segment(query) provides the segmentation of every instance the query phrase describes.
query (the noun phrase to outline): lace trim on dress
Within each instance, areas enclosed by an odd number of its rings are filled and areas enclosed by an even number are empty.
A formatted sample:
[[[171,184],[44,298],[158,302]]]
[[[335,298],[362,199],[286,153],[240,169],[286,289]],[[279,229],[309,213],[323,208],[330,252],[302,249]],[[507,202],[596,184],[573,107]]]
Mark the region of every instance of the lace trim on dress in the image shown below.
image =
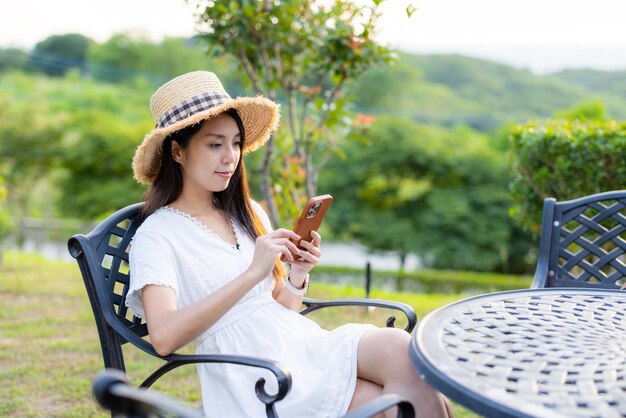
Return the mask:
[[[189,214],[178,209],[173,208],[166,205],[162,207],[162,209],[181,216],[187,219],[197,226],[217,241],[222,243],[233,249],[240,251],[240,239],[235,223],[230,215],[229,217],[233,231],[235,235],[236,240],[236,244],[232,244],[228,242],[223,239],[206,225],[200,221],[195,217]]]

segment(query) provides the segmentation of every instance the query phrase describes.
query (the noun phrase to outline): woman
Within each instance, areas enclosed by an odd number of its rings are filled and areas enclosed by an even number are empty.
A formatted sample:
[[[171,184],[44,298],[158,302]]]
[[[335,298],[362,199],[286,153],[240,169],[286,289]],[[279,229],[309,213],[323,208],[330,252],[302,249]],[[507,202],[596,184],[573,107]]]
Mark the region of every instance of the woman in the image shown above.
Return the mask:
[[[263,145],[278,124],[278,105],[262,97],[231,99],[213,72],[198,71],[179,76],[160,87],[151,98],[151,108],[157,127],[145,137],[133,160],[134,175],[139,181],[151,185],[142,216],[144,220],[133,240],[130,254],[131,284],[126,304],[138,315],[146,318],[151,341],[159,355],[168,355],[190,342],[196,342],[198,353],[224,353],[264,357],[280,361],[292,372],[293,385],[289,395],[275,406],[280,417],[336,417],[385,392],[397,393],[411,400],[421,416],[446,416],[446,405],[443,398],[418,377],[408,359],[409,334],[401,330],[379,328],[362,324],[348,324],[328,332],[298,313],[308,282],[308,274],[321,255],[321,236],[315,232],[311,243],[303,242],[301,250],[292,243],[300,238],[293,232],[283,229],[272,230],[268,217],[260,206],[250,198],[242,155]],[[264,405],[253,394],[252,385],[262,376],[270,384],[274,381],[267,372],[225,364],[198,366],[202,387],[205,414],[223,417],[265,417]],[[286,277],[280,255],[292,266]]]

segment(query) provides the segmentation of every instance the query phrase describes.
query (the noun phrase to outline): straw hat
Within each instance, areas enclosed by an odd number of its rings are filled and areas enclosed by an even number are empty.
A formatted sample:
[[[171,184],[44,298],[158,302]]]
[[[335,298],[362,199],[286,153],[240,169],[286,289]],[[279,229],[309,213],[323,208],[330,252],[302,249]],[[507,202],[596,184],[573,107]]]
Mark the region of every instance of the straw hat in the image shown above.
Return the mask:
[[[195,71],[178,76],[161,86],[151,97],[150,106],[156,127],[144,137],[142,144],[137,148],[132,164],[135,178],[141,183],[150,184],[155,180],[161,166],[163,141],[169,134],[219,114],[231,108],[236,110],[242,121],[245,133],[244,153],[254,151],[263,145],[277,127],[279,118],[279,105],[263,97],[240,97],[232,99],[224,89],[218,78],[214,73],[206,71]]]

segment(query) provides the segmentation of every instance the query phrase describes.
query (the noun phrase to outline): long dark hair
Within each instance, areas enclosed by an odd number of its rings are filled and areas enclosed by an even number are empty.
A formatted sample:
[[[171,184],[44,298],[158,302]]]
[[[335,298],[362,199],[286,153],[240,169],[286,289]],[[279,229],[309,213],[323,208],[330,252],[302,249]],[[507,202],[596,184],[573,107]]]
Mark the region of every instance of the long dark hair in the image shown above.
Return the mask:
[[[235,109],[228,109],[224,113],[234,119],[240,132],[240,146],[242,151],[234,173],[227,187],[224,191],[213,193],[213,200],[216,207],[226,212],[229,216],[237,221],[253,241],[259,236],[268,232],[253,209],[250,202],[250,194],[243,157],[243,147],[245,143],[245,131],[243,123]],[[154,182],[144,196],[145,204],[140,215],[141,223],[159,208],[176,200],[182,192],[183,186],[183,178],[181,165],[173,159],[171,148],[172,141],[176,141],[181,148],[186,149],[192,136],[200,130],[203,122],[200,122],[170,134],[163,142],[161,150],[161,166]],[[281,262],[277,259],[273,274],[277,280],[284,278],[285,271]]]

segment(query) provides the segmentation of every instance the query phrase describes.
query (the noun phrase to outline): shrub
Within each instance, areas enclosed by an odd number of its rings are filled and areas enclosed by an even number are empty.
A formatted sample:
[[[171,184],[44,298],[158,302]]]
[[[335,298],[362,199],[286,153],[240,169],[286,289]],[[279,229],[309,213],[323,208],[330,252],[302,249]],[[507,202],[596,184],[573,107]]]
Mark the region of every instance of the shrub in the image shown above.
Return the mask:
[[[567,200],[595,193],[623,188],[626,184],[626,123],[613,121],[547,120],[549,121],[535,121],[513,128],[511,138],[514,178],[511,185],[513,203],[512,215],[522,226],[535,232],[540,230],[543,200],[548,197],[553,197],[559,200]]]

